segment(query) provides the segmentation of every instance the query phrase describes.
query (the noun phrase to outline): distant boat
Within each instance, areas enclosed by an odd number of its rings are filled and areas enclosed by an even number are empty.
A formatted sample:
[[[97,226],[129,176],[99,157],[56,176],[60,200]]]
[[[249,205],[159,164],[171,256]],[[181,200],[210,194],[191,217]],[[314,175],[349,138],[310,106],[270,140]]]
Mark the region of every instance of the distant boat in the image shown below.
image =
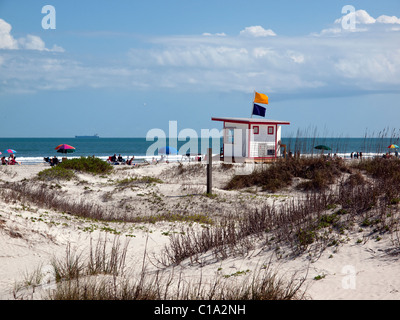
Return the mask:
[[[90,136],[75,136],[75,138],[80,139],[98,139],[99,137],[99,135],[97,134]]]

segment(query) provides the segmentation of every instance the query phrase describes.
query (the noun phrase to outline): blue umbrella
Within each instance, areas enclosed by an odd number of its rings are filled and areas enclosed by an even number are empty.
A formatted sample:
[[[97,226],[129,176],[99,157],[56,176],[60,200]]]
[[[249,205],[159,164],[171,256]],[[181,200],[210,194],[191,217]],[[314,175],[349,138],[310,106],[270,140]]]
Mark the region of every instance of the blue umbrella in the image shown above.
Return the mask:
[[[178,152],[176,148],[168,146],[164,147],[162,147],[158,149],[158,153],[163,154],[178,154]]]
[[[11,149],[7,149],[2,153],[13,154],[17,153],[15,150]]]

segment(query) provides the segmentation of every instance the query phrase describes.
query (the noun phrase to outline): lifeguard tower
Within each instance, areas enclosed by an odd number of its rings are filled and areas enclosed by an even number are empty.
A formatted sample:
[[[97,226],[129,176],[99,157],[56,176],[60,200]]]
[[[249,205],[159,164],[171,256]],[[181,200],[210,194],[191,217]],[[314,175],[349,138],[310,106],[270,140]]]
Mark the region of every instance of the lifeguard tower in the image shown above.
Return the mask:
[[[212,121],[219,121],[223,122],[223,148],[221,152],[221,159],[225,162],[264,162],[274,160],[282,156],[286,155],[286,146],[281,143],[281,129],[282,125],[290,125],[290,122],[264,119],[248,118],[212,117]]]

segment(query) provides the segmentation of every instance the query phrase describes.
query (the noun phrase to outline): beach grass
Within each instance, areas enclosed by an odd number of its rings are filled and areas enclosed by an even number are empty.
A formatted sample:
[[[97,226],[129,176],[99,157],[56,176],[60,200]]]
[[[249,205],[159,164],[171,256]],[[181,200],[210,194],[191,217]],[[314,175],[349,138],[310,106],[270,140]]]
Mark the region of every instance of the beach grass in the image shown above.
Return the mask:
[[[335,178],[339,177],[344,172],[349,171],[343,160],[338,158],[327,161],[322,157],[316,157],[302,158],[279,159],[271,164],[261,166],[248,175],[234,175],[224,188],[228,190],[239,189],[247,187],[258,186],[267,191],[274,193],[292,184],[293,178],[298,177],[298,178],[307,179],[296,187],[301,190],[315,190],[320,191],[325,189],[335,181]]]
[[[205,281],[201,276],[196,280],[187,280],[181,275],[166,271],[148,272],[144,264],[139,274],[135,276],[129,273],[126,263],[128,241],[121,245],[119,238],[115,238],[110,249],[106,241],[101,240],[94,246],[91,241],[89,256],[85,257],[83,253],[72,250],[71,245],[67,246],[65,258],[54,258],[52,264],[56,281],[55,289],[49,290],[46,298],[52,300],[188,300],[192,299],[201,300],[293,300],[305,299],[304,291],[301,289],[304,279],[297,280],[293,277],[289,279],[279,276],[267,265],[263,265],[255,270],[235,273],[235,277],[243,275],[241,280],[233,280],[219,272],[213,279]]]
[[[347,239],[345,235],[358,226],[371,228],[371,234],[390,233],[395,235],[399,232],[400,176],[400,160],[396,159],[391,160],[378,158],[360,161],[355,164],[346,164],[339,160],[328,161],[319,157],[315,159],[282,160],[254,172],[248,176],[235,176],[228,183],[229,189],[243,189],[256,184],[268,191],[279,189],[275,179],[280,179],[279,190],[290,185],[293,178],[299,176],[307,178],[313,183],[312,187],[297,187],[301,193],[299,199],[291,199],[278,206],[265,204],[264,206],[250,210],[245,210],[223,218],[219,223],[197,232],[192,229],[185,230],[181,233],[172,235],[170,244],[165,247],[162,263],[166,265],[177,265],[186,259],[199,262],[203,253],[211,251],[215,259],[221,260],[236,255],[245,255],[255,248],[257,241],[276,245],[285,243],[290,250],[286,253],[296,255],[307,251],[314,252],[317,256],[328,247],[338,246]],[[327,188],[336,181],[336,188]],[[321,184],[313,182],[318,179],[322,180]],[[323,171],[322,177],[315,173]],[[267,239],[274,239],[273,243]]]
[[[43,170],[38,173],[37,178],[42,181],[63,180],[70,180],[76,177],[75,173],[71,170],[65,168],[61,166],[56,166],[51,168]]]
[[[57,285],[48,298],[55,299],[231,299],[303,299],[298,282],[284,281],[271,271],[241,269],[235,272],[220,274],[211,282],[184,282],[181,277],[164,272],[180,266],[203,266],[215,261],[219,262],[237,257],[249,257],[256,252],[272,250],[279,259],[298,256],[304,253],[312,261],[328,248],[339,250],[340,246],[349,241],[348,233],[363,230],[363,237],[369,237],[381,242],[382,235],[390,235],[395,251],[400,252],[399,210],[400,200],[400,160],[396,158],[384,159],[380,157],[351,161],[318,157],[294,157],[259,166],[250,175],[233,175],[222,190],[215,189],[215,194],[207,197],[200,193],[191,197],[180,194],[167,199],[177,206],[166,207],[167,197],[158,188],[171,188],[173,181],[204,175],[204,165],[194,163],[193,168],[179,164],[159,174],[162,180],[148,172],[136,177],[127,176],[126,170],[116,174],[112,185],[101,182],[101,186],[109,188],[107,192],[116,192],[111,206],[102,206],[95,202],[68,198],[59,190],[55,190],[46,182],[51,179],[44,178],[39,185],[36,180],[4,183],[0,191],[0,197],[6,202],[18,202],[43,208],[48,208],[71,215],[101,221],[112,221],[148,224],[169,224],[169,229],[162,232],[170,239],[153,262],[161,271],[149,273],[144,269],[137,277],[126,273],[126,247],[115,242],[110,251],[103,242],[90,249],[90,260],[67,247],[66,258],[52,261]],[[150,205],[132,212],[124,211],[121,206],[111,207],[121,201],[128,201],[129,196]],[[58,174],[73,173],[83,164],[67,167],[59,166],[44,171]],[[274,197],[272,201],[252,202],[248,199],[264,198],[271,200],[274,195],[269,194],[278,191],[290,195],[283,198]],[[237,202],[222,209],[230,190]],[[226,175],[234,166],[230,164],[219,169]],[[246,193],[247,188],[258,187],[256,194]],[[224,280],[243,278],[243,282],[231,283]],[[364,241],[360,239],[353,245],[359,245]],[[105,252],[114,252],[114,256],[108,256]],[[318,275],[315,279],[323,280],[324,276]],[[168,181],[167,175],[174,176]]]

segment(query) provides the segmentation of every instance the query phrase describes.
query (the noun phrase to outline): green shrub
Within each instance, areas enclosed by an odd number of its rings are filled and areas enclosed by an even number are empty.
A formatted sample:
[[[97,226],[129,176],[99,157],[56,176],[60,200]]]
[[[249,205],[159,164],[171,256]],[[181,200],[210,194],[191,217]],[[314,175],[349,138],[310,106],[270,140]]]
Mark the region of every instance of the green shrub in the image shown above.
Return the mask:
[[[325,214],[327,215],[323,215],[320,217],[318,226],[319,228],[323,228],[328,227],[334,224],[340,220],[340,218],[337,214],[333,214],[329,215]]]
[[[65,169],[70,169],[75,170],[79,172],[97,174],[106,174],[112,172],[113,168],[110,164],[98,158],[92,157],[80,157],[82,158],[69,159],[65,160],[56,166]]]
[[[400,183],[400,162],[397,158],[393,159],[374,158],[365,160],[356,165],[356,168],[364,171],[368,174],[374,178],[378,178],[398,184]]]
[[[75,177],[75,175],[73,171],[66,169],[62,167],[57,166],[49,169],[46,169],[38,173],[38,179],[44,181],[48,181],[57,179],[62,180],[70,180]]]
[[[325,189],[334,182],[335,177],[339,176],[343,172],[348,172],[349,170],[345,165],[343,161],[339,159],[326,160],[322,158],[294,158],[286,160],[282,159],[279,160],[252,172],[250,175],[236,175],[229,181],[225,187],[227,189],[239,189],[254,186],[261,186],[263,190],[274,192],[290,185],[294,176],[310,180],[299,184],[298,188],[302,190],[321,190]]]
[[[311,244],[316,240],[317,235],[315,231],[313,230],[300,229],[297,233],[297,239],[300,246],[301,247],[306,247]]]
[[[147,184],[156,183],[163,183],[163,181],[161,179],[149,176],[146,176],[138,178],[136,177],[133,178],[131,177],[116,181],[118,182],[116,183],[122,186],[128,186],[132,184],[147,183]]]
[[[365,178],[363,176],[360,172],[356,172],[356,173],[350,175],[346,181],[345,183],[350,186],[353,187],[360,185],[364,185],[366,182]]]

